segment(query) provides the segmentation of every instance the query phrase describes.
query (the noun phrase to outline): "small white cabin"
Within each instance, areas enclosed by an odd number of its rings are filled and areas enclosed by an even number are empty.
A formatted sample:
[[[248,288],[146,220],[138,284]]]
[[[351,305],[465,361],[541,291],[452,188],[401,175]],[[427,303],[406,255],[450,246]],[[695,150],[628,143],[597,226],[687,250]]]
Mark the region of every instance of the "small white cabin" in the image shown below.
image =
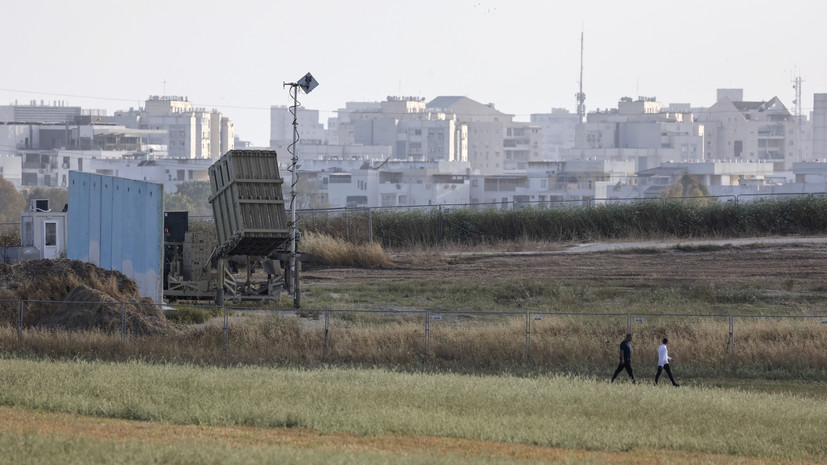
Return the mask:
[[[20,231],[21,243],[22,247],[36,247],[40,252],[40,258],[51,259],[66,256],[67,236],[67,212],[54,212],[50,210],[48,200],[31,200],[30,211],[21,213]]]

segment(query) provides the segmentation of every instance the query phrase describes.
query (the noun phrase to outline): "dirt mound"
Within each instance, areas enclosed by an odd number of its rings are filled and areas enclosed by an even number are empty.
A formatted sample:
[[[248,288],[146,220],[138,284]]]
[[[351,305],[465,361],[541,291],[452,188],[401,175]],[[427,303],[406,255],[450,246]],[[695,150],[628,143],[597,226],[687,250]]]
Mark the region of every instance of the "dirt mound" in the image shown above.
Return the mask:
[[[63,259],[44,259],[18,263],[14,265],[0,264],[0,298],[10,299],[59,301],[64,299],[70,291],[81,285],[85,285],[102,292],[119,301],[136,301],[141,299],[137,284],[131,279],[119,271],[106,270],[82,261]]]
[[[23,322],[25,326],[43,325],[48,327],[72,329],[97,328],[108,332],[113,326],[120,332],[121,318],[121,308],[111,303],[122,302],[142,302],[150,305],[127,305],[128,326],[133,334],[154,334],[167,323],[160,309],[152,301],[141,296],[137,285],[133,280],[119,271],[107,270],[82,261],[63,259],[44,259],[19,263],[14,265],[0,264],[0,299],[24,300],[23,313]],[[0,303],[0,321],[16,325],[17,319],[16,303]],[[59,305],[61,301],[82,302],[92,302],[92,305],[70,304]],[[90,319],[84,323],[83,318]]]
[[[145,299],[141,302],[133,304],[122,304],[100,291],[81,284],[74,289],[64,298],[64,302],[52,313],[41,320],[39,326],[49,329],[84,330],[99,330],[109,333],[120,333],[124,324],[129,335],[162,335],[175,331],[175,326],[166,320],[160,308],[149,299]]]

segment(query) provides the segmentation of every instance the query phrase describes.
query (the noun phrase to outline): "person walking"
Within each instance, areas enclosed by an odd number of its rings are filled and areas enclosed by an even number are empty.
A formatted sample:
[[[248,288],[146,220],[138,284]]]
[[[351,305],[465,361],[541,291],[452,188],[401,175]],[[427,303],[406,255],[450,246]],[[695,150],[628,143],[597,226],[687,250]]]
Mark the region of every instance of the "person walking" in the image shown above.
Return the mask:
[[[658,384],[658,380],[663,370],[665,370],[670,380],[675,387],[680,386],[675,381],[671,372],[669,362],[672,358],[668,354],[668,350],[667,346],[668,342],[668,338],[663,338],[662,343],[658,349],[658,367],[656,375],[654,384],[657,385]]]
[[[624,368],[632,380],[633,383],[635,383],[631,362],[632,349],[631,348],[632,334],[628,333],[625,338],[620,344],[620,348],[619,355],[620,355],[619,364],[611,379],[612,384],[618,375]]]

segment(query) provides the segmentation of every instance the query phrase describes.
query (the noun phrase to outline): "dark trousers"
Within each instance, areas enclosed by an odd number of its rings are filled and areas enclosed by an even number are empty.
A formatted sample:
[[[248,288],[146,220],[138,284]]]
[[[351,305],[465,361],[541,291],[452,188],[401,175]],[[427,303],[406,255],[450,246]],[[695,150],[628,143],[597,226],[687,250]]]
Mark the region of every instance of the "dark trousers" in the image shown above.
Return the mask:
[[[657,372],[655,379],[655,384],[657,384],[660,376],[663,370],[665,370],[669,378],[673,385],[678,383],[674,381],[669,364],[664,364],[663,366],[659,366]]]
[[[612,377],[611,381],[613,382],[618,375],[624,368],[632,380],[634,379],[633,371],[631,365],[631,361],[627,360],[628,361],[621,362],[618,366]]]

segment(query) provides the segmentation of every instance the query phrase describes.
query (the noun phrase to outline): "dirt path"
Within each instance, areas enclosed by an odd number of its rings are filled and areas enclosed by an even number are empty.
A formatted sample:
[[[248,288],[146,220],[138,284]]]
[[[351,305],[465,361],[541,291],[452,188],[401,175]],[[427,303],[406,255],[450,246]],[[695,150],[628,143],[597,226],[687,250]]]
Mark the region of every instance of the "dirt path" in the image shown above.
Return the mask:
[[[565,247],[544,245],[528,246],[518,250],[435,250],[397,253],[392,256],[396,267],[388,269],[369,269],[338,267],[312,267],[304,271],[303,278],[309,284],[316,282],[335,282],[339,283],[373,281],[467,279],[476,280],[496,280],[530,278],[552,279],[572,283],[600,282],[621,285],[676,285],[696,283],[735,284],[757,284],[779,288],[792,284],[801,288],[819,287],[827,281],[827,238],[810,239],[770,239],[679,242],[592,244]]]
[[[344,433],[320,434],[315,431],[297,429],[183,425],[101,418],[70,414],[34,411],[10,407],[0,407],[0,434],[36,434],[44,437],[69,438],[83,437],[95,440],[118,441],[132,441],[161,444],[189,443],[209,445],[228,445],[233,448],[256,447],[264,448],[321,449],[347,453],[358,452],[369,452],[395,455],[421,453],[470,459],[495,456],[507,459],[546,462],[563,461],[579,463],[646,464],[676,463],[687,464],[742,464],[747,465],[768,463],[768,459],[710,454],[667,451],[637,450],[629,452],[610,452],[573,450],[545,447],[437,437],[381,435],[377,436],[358,436]],[[805,465],[813,462],[797,462]]]

